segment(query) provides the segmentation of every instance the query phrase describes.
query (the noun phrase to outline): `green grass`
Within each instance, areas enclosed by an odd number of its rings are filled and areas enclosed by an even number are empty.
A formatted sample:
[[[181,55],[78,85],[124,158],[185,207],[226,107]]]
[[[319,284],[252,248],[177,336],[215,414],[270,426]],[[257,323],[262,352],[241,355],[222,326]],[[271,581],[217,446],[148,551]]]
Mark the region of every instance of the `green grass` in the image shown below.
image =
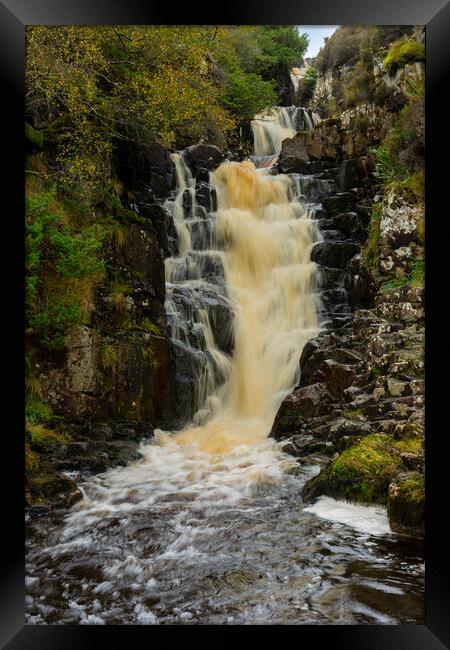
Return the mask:
[[[399,278],[396,278],[382,284],[381,289],[383,291],[390,289],[397,288],[407,285],[418,287],[424,286],[425,276],[425,262],[422,260],[416,260],[413,264],[410,272]]]

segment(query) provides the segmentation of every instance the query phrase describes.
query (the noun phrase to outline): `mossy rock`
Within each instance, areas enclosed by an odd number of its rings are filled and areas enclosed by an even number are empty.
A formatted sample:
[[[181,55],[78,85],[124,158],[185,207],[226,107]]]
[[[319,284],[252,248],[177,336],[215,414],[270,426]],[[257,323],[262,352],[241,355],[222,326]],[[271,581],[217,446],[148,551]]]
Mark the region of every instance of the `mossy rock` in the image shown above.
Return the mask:
[[[39,130],[35,129],[32,125],[25,121],[25,136],[36,149],[42,150],[44,142],[44,134],[43,130]]]
[[[401,40],[391,44],[389,52],[384,60],[384,64],[389,74],[393,75],[399,69],[410,63],[425,61],[425,49],[422,43],[415,41],[409,41]]]
[[[41,473],[29,478],[28,482],[28,486],[33,505],[52,505],[56,507],[70,507],[82,498],[81,492],[74,481],[58,473]]]
[[[136,212],[132,210],[122,207],[115,207],[114,210],[115,216],[118,221],[125,224],[135,224],[143,228],[150,233],[154,233],[154,229],[152,221],[148,218],[140,215]]]
[[[390,484],[388,496],[387,507],[391,529],[395,532],[423,537],[425,525],[425,488],[424,475],[419,472],[411,472],[399,476]]]
[[[345,450],[316,476],[308,481],[303,488],[302,497],[307,501],[319,496],[324,495],[360,502],[386,504],[389,485],[392,481],[404,468],[403,462],[399,452],[393,445],[393,438],[380,434],[374,434],[364,438],[356,445]]]

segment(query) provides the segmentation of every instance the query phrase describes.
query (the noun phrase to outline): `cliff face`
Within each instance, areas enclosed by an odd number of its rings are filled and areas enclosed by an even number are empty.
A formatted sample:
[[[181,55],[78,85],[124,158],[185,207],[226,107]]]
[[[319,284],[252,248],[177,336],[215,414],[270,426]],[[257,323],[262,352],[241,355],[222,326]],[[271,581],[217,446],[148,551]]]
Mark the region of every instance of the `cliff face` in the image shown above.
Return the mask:
[[[334,180],[334,193],[325,198],[319,223],[325,240],[313,248],[312,258],[321,268],[324,331],[305,346],[300,361],[300,381],[294,392],[285,398],[276,417],[271,435],[280,439],[290,438],[286,450],[298,457],[300,463],[313,459],[323,465],[319,474],[307,482],[302,495],[306,501],[322,495],[387,505],[392,530],[422,536],[424,531],[424,211],[423,180],[424,151],[423,110],[423,63],[409,63],[390,75],[379,55],[370,60],[375,92],[370,101],[347,109],[342,86],[361,75],[357,60],[336,70],[331,64],[320,73],[311,105],[319,105],[325,118],[313,132],[302,132],[284,142],[278,165],[281,171],[318,174]],[[388,89],[382,101],[381,88]]]

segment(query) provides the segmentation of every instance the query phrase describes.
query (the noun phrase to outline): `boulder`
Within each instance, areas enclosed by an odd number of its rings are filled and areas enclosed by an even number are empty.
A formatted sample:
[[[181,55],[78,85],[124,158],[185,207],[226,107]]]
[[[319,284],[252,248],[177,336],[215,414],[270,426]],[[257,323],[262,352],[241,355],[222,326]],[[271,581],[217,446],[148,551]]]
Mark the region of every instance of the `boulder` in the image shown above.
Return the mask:
[[[389,445],[390,438],[385,435],[373,434],[362,438],[357,444],[349,447],[322,469],[318,475],[307,481],[302,491],[302,497],[305,501],[309,501],[321,495],[325,495],[360,502],[386,504],[389,486],[392,482],[404,468],[402,461],[397,454],[393,453]]]
[[[218,147],[214,145],[200,144],[189,146],[185,151],[185,160],[195,178],[198,174],[204,180],[205,175],[203,170],[211,171],[218,167],[224,159],[224,155]]]
[[[363,156],[362,157],[349,159],[343,161],[338,171],[336,178],[336,186],[338,190],[342,192],[357,187],[366,187],[370,182],[370,176],[374,169],[374,161],[371,157]]]
[[[398,476],[389,486],[387,505],[389,520],[391,528],[394,532],[422,537],[424,536],[425,528],[425,487],[423,474],[418,472],[410,472]]]
[[[335,396],[340,396],[347,387],[350,386],[355,376],[355,369],[350,365],[346,365],[333,360],[334,359],[326,359],[321,365],[319,370],[322,372],[325,378],[326,384],[331,394]]]
[[[323,200],[323,205],[324,209],[328,212],[330,216],[335,216],[342,213],[352,211],[356,204],[357,198],[355,194],[351,192],[342,192],[328,197]]]
[[[338,269],[344,269],[346,265],[356,253],[360,253],[360,245],[350,242],[322,242],[314,245],[311,252],[311,261],[315,262],[321,266]]]
[[[308,163],[309,157],[306,151],[305,142],[305,136],[304,131],[296,134],[293,138],[288,138],[283,141],[279,157],[278,164],[279,170],[284,173],[307,173],[308,166],[304,163]]]
[[[134,191],[149,187],[157,197],[166,197],[175,187],[175,164],[170,156],[169,151],[157,143],[141,144],[119,141],[117,149],[117,159],[118,174],[126,190]]]
[[[327,387],[321,383],[315,383],[296,390],[285,398],[280,408],[282,412],[296,412],[303,415],[310,414],[321,402],[329,397]]]

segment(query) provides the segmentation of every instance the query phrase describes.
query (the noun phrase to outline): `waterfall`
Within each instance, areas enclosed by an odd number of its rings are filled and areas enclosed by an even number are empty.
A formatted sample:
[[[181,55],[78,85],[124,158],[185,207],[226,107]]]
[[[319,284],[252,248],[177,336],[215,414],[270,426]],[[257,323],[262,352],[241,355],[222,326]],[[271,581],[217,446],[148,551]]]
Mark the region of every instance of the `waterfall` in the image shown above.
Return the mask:
[[[213,391],[214,387],[228,376],[231,362],[229,356],[219,349],[215,341],[210,317],[211,309],[219,305],[232,309],[222,278],[222,253],[216,248],[216,215],[196,202],[196,181],[180,153],[176,153],[171,155],[175,163],[177,187],[174,198],[166,201],[165,207],[171,215],[178,235],[178,250],[165,261],[166,293],[165,308],[171,332],[171,338],[175,353],[176,371],[180,373],[185,365],[195,377],[188,385],[189,397],[184,404],[192,412],[199,411]],[[206,205],[212,205],[214,199],[211,192]]]
[[[192,336],[189,327],[193,321],[202,332],[206,362],[198,379],[197,405],[199,409],[192,426],[177,434],[157,432],[159,444],[176,442],[182,445],[195,445],[202,450],[216,454],[226,453],[238,445],[256,445],[267,439],[274,417],[283,398],[293,387],[297,379],[299,354],[306,341],[318,332],[316,266],[310,260],[310,250],[320,235],[307,204],[298,200],[302,190],[308,191],[297,175],[274,175],[266,168],[257,169],[252,161],[224,162],[209,178],[217,194],[217,210],[207,214],[200,212],[195,216],[195,182],[180,155],[174,155],[177,170],[178,190],[171,207],[175,224],[183,243],[178,255],[166,261],[167,287],[166,307],[176,345],[192,346]],[[208,307],[202,301],[202,290],[207,286],[228,301],[234,312],[233,328],[234,352],[231,359],[217,348],[208,316]],[[205,276],[201,261],[214,256],[220,260],[224,275],[214,286]],[[210,220],[211,236],[198,238],[194,226],[206,220]],[[188,315],[176,303],[174,297],[182,289],[190,304]],[[190,217],[182,220],[182,212],[187,209]],[[184,242],[190,242],[191,249],[184,248]],[[200,251],[204,244],[211,248]]]
[[[279,154],[284,139],[291,138],[299,131],[303,130],[310,131],[319,123],[320,117],[315,113],[309,109],[292,106],[290,107],[274,107],[255,116],[251,123],[254,139],[254,150],[255,156],[267,156]]]
[[[317,268],[310,258],[312,246],[322,238],[314,215],[323,196],[330,190],[330,180],[295,174],[273,174],[273,169],[257,166],[251,161],[222,163],[209,177],[209,182],[195,180],[181,152],[173,155],[178,187],[166,204],[179,238],[166,262],[166,311],[175,358],[179,399],[187,409],[190,422],[177,432],[154,430],[154,439],[140,447],[142,459],[126,467],[113,469],[85,483],[85,498],[74,507],[65,523],[64,536],[83,535],[92,522],[100,522],[105,513],[141,513],[153,508],[181,530],[167,550],[169,558],[190,552],[196,534],[190,523],[192,513],[231,506],[254,494],[261,483],[282,482],[287,470],[297,466],[296,460],[283,452],[283,444],[269,437],[275,415],[284,397],[293,389],[299,378],[299,360],[304,343],[320,331],[320,295]],[[297,110],[282,109],[279,124],[281,130]],[[65,536],[53,555],[65,551]],[[172,522],[172,506],[178,514]]]

